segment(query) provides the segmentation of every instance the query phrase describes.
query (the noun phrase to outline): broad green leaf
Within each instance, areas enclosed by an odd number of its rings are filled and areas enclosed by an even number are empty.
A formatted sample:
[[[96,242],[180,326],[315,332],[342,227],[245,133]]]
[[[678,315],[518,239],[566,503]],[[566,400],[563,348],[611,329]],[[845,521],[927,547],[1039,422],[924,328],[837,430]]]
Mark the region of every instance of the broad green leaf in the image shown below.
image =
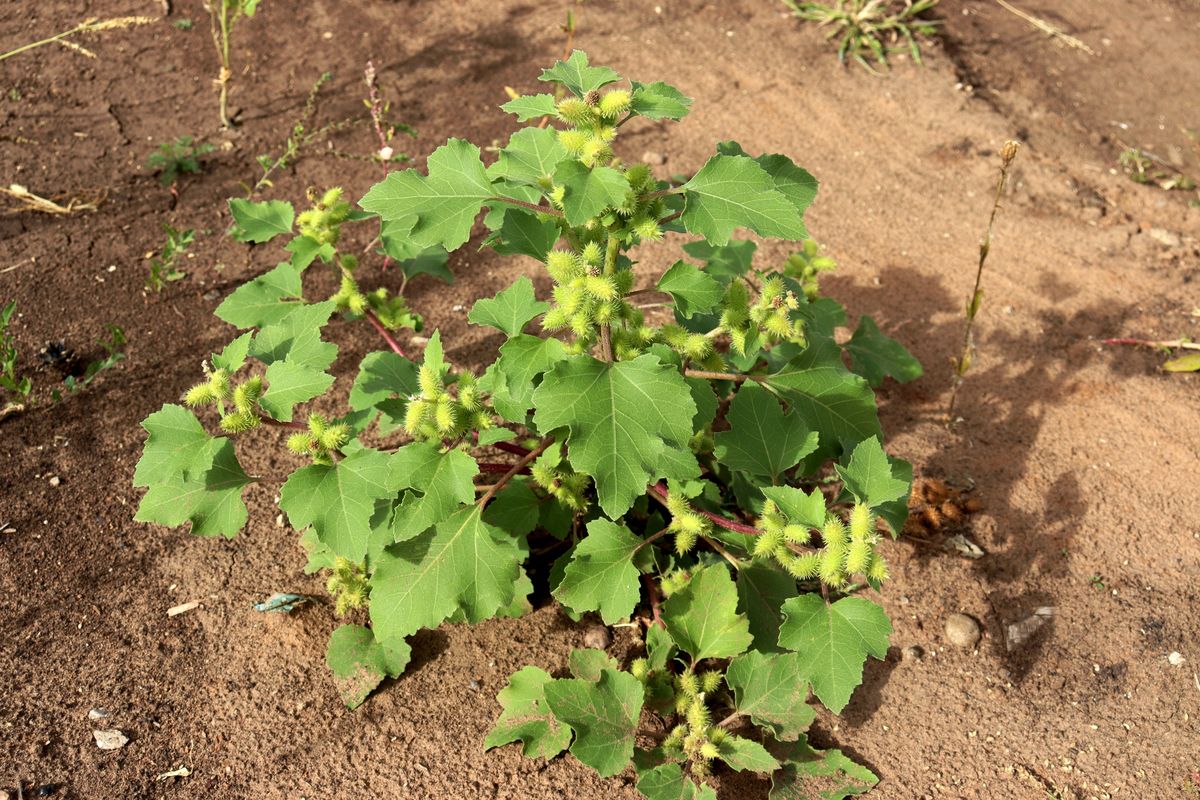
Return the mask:
[[[824,525],[827,515],[827,505],[824,495],[819,488],[814,488],[807,494],[800,489],[788,486],[762,487],[763,494],[774,502],[792,523],[803,525],[809,528],[819,529]]]
[[[574,50],[566,61],[557,61],[552,68],[544,70],[538,79],[542,81],[560,83],[578,97],[582,97],[591,91],[621,80],[620,75],[608,67],[595,67],[589,66],[588,56],[583,51]]]
[[[838,456],[845,448],[882,433],[877,414],[874,393],[864,379],[845,369],[835,344],[814,341],[778,371],[765,377],[767,384],[782,394],[800,416],[819,436],[818,448],[811,457],[812,461]]]
[[[909,482],[893,477],[892,466],[877,437],[872,437],[857,444],[852,453],[848,464],[835,466],[847,489],[858,501],[872,508],[876,508],[886,503],[907,497],[909,490]]]
[[[653,671],[662,671],[674,655],[677,649],[673,640],[664,626],[656,624],[649,627],[645,636],[646,655],[649,667]]]
[[[541,432],[563,427],[569,427],[568,452],[572,467],[594,477],[601,506],[607,515],[615,518],[625,513],[645,490],[647,484],[664,477],[680,479],[696,477],[699,469],[687,445],[692,433],[691,420],[697,411],[688,386],[678,371],[662,364],[654,356],[644,355],[632,360],[610,364],[586,356],[560,362],[543,376],[542,383],[534,393],[535,423]]]
[[[636,81],[631,81],[632,91],[631,109],[639,115],[651,119],[665,119],[680,120],[687,114],[693,101],[684,95],[676,88],[664,82],[657,82],[646,84]]]
[[[708,785],[698,785],[689,778],[684,776],[681,766],[676,763],[670,763],[642,772],[637,783],[637,789],[649,800],[718,800],[715,791]]]
[[[554,592],[556,599],[576,612],[598,611],[605,624],[613,624],[630,616],[640,597],[639,574],[632,558],[644,542],[642,538],[633,534],[624,526],[599,518],[587,524],[588,535],[575,547],[572,561],[567,565],[563,579]]]
[[[620,204],[630,190],[629,185],[622,173],[610,167],[597,166],[590,169],[574,159],[560,162],[554,174],[554,182],[565,189],[562,201],[564,215],[568,223],[575,226],[582,225],[608,207]]]
[[[816,751],[803,739],[787,746],[781,757],[784,761],[782,768],[773,775],[769,800],[845,800],[849,797],[867,794],[879,781],[878,777],[867,768],[852,761],[839,750]],[[810,789],[811,785],[824,788]]]
[[[213,367],[217,369],[223,369],[231,374],[237,372],[245,363],[253,336],[253,332],[248,332],[235,339],[225,346],[219,354],[213,354],[211,359]]]
[[[737,613],[738,596],[736,587],[723,563],[701,568],[693,574],[687,586],[671,595],[663,604],[662,611],[667,630],[677,645],[696,660],[737,656],[752,643],[748,621],[744,615]]]
[[[281,234],[290,233],[294,219],[294,211],[290,203],[277,200],[258,202],[235,198],[227,201],[235,223],[231,233],[232,237],[239,242],[260,243],[266,242]]]
[[[413,489],[396,509],[392,527],[394,541],[401,541],[413,538],[447,517],[462,505],[471,502],[475,498],[473,478],[478,474],[478,465],[471,456],[458,449],[453,449],[443,453],[437,446],[429,443],[415,442],[400,448],[394,455],[394,466],[398,479],[398,488]]]
[[[488,298],[477,300],[468,315],[468,321],[474,324],[494,327],[511,338],[521,333],[526,324],[549,309],[550,305],[543,301],[536,300],[532,281],[526,276],[521,276],[508,288],[500,292],[493,298]]]
[[[346,705],[352,709],[360,706],[382,681],[386,677],[394,678],[402,674],[411,657],[411,647],[402,639],[387,646],[377,642],[371,630],[359,625],[344,624],[335,629],[330,638],[327,649],[326,662],[333,673],[339,694]]]
[[[230,324],[242,329],[267,326],[281,321],[303,306],[301,277],[298,269],[291,264],[283,263],[266,273],[240,286],[223,301],[214,312],[217,317]]]
[[[335,311],[336,305],[330,301],[301,306],[281,321],[263,328],[255,337],[250,348],[250,355],[268,365],[284,361],[318,370],[326,370],[336,358],[338,347],[334,344],[322,341],[321,330]]]
[[[478,505],[461,509],[423,534],[389,547],[379,560],[373,577],[370,611],[377,638],[386,642],[409,635],[423,628],[433,628],[460,610],[472,625],[492,616],[512,603],[520,570],[521,551],[516,538],[482,521]]]
[[[525,480],[515,479],[496,495],[484,511],[484,521],[519,538],[524,537],[538,526],[541,502]]]
[[[243,488],[254,481],[242,469],[237,460],[234,445],[230,438],[210,439],[207,446],[208,458],[200,457],[182,472],[177,472],[152,484],[143,498],[134,519],[174,527],[190,521],[192,534],[200,536],[224,536],[231,539],[246,524],[248,512],[242,497]]]
[[[209,444],[214,440],[205,430],[193,412],[180,405],[168,404],[148,416],[140,425],[149,433],[141,457],[135,469],[133,483],[134,487],[144,487],[174,479],[191,470],[206,470],[210,464],[213,454]]]
[[[805,170],[797,166],[786,156],[777,154],[759,156],[753,160],[770,175],[775,186],[792,204],[795,209],[802,215],[815,197],[818,190],[818,183],[814,177]],[[745,150],[735,141],[719,142],[717,148],[719,154],[733,156],[746,156]]]
[[[359,563],[367,556],[371,529],[371,521],[377,501],[393,497],[400,485],[390,455],[368,448],[363,448],[332,465],[315,464],[299,469],[290,476],[281,489],[279,507],[287,514],[292,527],[299,530],[312,525],[320,541],[330,547],[335,554]]]
[[[462,140],[452,138],[429,157],[427,178],[412,170],[393,172],[369,190],[360,203],[363,209],[376,213],[385,221],[408,220],[412,225],[406,223],[408,238],[415,244],[422,247],[440,245],[450,252],[467,243],[475,220],[486,201],[494,195],[493,187],[485,172],[478,147]]]
[[[538,189],[539,196],[547,178],[552,177],[558,164],[568,157],[568,153],[559,142],[554,128],[525,127],[513,134],[508,143],[499,153],[496,162],[487,169],[487,176],[493,180],[499,179],[532,186]]]
[[[508,685],[496,696],[503,710],[493,729],[489,732],[484,742],[485,748],[489,749],[518,741],[522,742],[522,755],[531,758],[552,758],[567,749],[572,737],[572,730],[558,721],[550,710],[545,698],[544,687],[555,680],[547,673],[536,666],[527,666],[510,676]]]
[[[591,648],[573,650],[570,654],[568,660],[571,673],[575,678],[594,682],[599,680],[604,669],[619,670],[619,665],[615,659],[602,650]]]
[[[719,401],[712,386],[711,382],[705,379],[693,378],[685,378],[691,390],[692,398],[696,405],[697,411],[692,420],[693,430],[700,430],[714,421],[719,405]]]
[[[406,398],[418,392],[417,367],[410,359],[390,351],[376,351],[366,355],[361,362],[358,374],[349,394],[349,406],[356,411],[368,409],[387,399],[398,396]]]
[[[787,601],[783,607],[785,619],[780,629],[779,644],[798,653],[800,673],[812,682],[815,695],[834,713],[840,713],[862,680],[862,668],[868,654],[879,660],[885,658],[892,627],[883,609],[870,601],[857,597],[845,597],[829,606],[818,594],[804,594]]]
[[[720,246],[728,243],[735,228],[747,228],[763,236],[794,240],[807,237],[802,215],[785,195],[777,189],[771,176],[755,161],[745,156],[715,155],[683,186],[686,202],[681,220],[687,231],[702,236],[711,244]]]
[[[1169,372],[1191,372],[1200,371],[1200,353],[1191,353],[1169,360],[1163,364],[1163,370]]]
[[[286,360],[273,362],[267,369],[265,374],[267,389],[260,399],[260,403],[264,411],[274,419],[287,422],[292,421],[295,405],[308,401],[325,393],[334,384],[334,377],[324,371]]]
[[[750,269],[757,246],[755,242],[747,240],[734,240],[724,245],[717,247],[705,241],[690,242],[683,245],[685,253],[705,263],[704,273],[727,285],[733,278],[743,275]]]
[[[785,601],[796,595],[796,580],[770,563],[760,560],[754,560],[739,569],[736,580],[739,599],[738,610],[747,617],[754,649],[763,652],[778,651],[778,633],[782,618],[781,607]]]
[[[330,263],[336,252],[333,244],[326,242],[319,242],[307,236],[296,236],[286,245],[285,249],[293,254],[289,263],[301,272],[314,262],[319,257],[323,263]]]
[[[727,418],[731,426],[730,430],[715,435],[715,454],[723,465],[777,482],[781,476],[817,448],[818,434],[809,430],[802,418],[793,410],[785,413],[774,395],[752,382],[746,382],[738,391],[731,403]]]
[[[772,773],[781,765],[760,743],[734,735],[729,735],[718,744],[718,757],[728,766],[736,771],[750,771],[762,773]]]
[[[479,432],[477,443],[479,447],[486,447],[501,442],[510,441],[517,438],[517,433],[507,428],[495,427],[491,427],[483,430]]]
[[[454,283],[454,277],[448,266],[449,255],[441,245],[424,246],[414,243],[409,237],[411,219],[382,221],[380,231],[380,241],[383,253],[397,262],[408,281],[422,274],[427,274],[449,284]]]
[[[725,289],[722,284],[694,266],[684,261],[678,261],[662,275],[657,284],[657,288],[672,295],[675,300],[678,311],[685,318],[690,318],[696,313],[710,312],[723,298]]]
[[[605,668],[596,682],[577,679],[559,679],[544,686],[546,700],[557,719],[571,728],[576,734],[569,751],[580,761],[596,770],[603,777],[612,777],[628,765],[633,753],[635,733],[643,701],[643,688],[640,682],[630,674]]]
[[[889,376],[903,384],[923,376],[923,367],[902,344],[882,333],[871,317],[862,316],[857,328],[845,348],[850,353],[853,370],[864,377],[874,387],[878,386]]]
[[[888,460],[891,466],[891,474],[894,479],[901,481],[906,485],[906,490],[902,496],[878,506],[874,510],[890,529],[894,536],[899,536],[909,515],[908,501],[912,484],[913,470],[910,462],[889,456]]]
[[[516,115],[518,121],[523,122],[540,117],[554,115],[556,110],[555,100],[553,94],[525,95],[511,100],[499,107],[504,111]]]
[[[505,213],[498,237],[494,237],[489,243],[493,250],[502,255],[526,255],[543,262],[560,237],[559,225],[554,220],[539,220],[537,216],[521,209],[509,208]]]
[[[815,718],[815,710],[807,704],[808,686],[800,671],[799,656],[795,653],[769,654],[751,650],[731,660],[724,678],[734,693],[736,710],[749,717],[755,724],[768,730],[774,738],[785,741],[795,740],[805,731]]]

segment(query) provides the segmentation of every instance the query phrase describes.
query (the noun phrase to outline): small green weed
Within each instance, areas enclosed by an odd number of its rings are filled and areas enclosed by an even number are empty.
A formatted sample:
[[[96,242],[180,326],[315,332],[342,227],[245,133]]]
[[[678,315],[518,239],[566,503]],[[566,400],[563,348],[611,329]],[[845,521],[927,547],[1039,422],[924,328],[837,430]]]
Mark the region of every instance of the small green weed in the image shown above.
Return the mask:
[[[197,143],[192,136],[183,135],[173,141],[160,143],[157,148],[146,160],[146,167],[157,173],[160,184],[165,187],[174,187],[181,176],[189,174],[199,174],[202,169],[201,157],[213,151],[214,147],[210,144],[201,142]]]
[[[1123,171],[1135,182],[1143,184],[1153,184],[1166,191],[1191,191],[1197,188],[1197,182],[1177,168],[1170,165],[1148,151],[1136,148],[1128,148],[1119,155],[1118,162]]]
[[[853,59],[870,71],[876,72],[867,59],[873,59],[876,65],[885,69],[889,66],[888,57],[896,53],[907,51],[916,63],[921,64],[919,38],[934,36],[939,23],[920,16],[935,7],[939,0],[836,0],[830,3],[783,0],[795,16],[830,28],[826,38],[838,40],[838,60]]]
[[[159,293],[168,282],[176,281],[186,277],[186,273],[179,269],[177,262],[194,240],[194,229],[180,231],[164,223],[163,228],[168,238],[160,254],[152,258],[150,272],[145,288]]]
[[[10,302],[0,310],[0,388],[17,397],[17,401],[6,401],[0,413],[0,419],[12,412],[21,410],[28,401],[32,390],[31,378],[19,376],[17,368],[18,355],[13,337],[8,329],[16,307],[16,300]]]
[[[176,20],[172,23],[173,27],[181,31],[190,31],[194,25],[193,21],[189,18],[183,18]]]
[[[75,394],[90,385],[100,373],[113,367],[126,358],[122,349],[128,342],[122,327],[111,324],[105,326],[108,335],[98,342],[107,354],[104,358],[89,363],[82,377],[68,376],[64,379],[63,384],[68,395]],[[56,389],[51,392],[52,401],[59,402],[63,397],[63,393]]]

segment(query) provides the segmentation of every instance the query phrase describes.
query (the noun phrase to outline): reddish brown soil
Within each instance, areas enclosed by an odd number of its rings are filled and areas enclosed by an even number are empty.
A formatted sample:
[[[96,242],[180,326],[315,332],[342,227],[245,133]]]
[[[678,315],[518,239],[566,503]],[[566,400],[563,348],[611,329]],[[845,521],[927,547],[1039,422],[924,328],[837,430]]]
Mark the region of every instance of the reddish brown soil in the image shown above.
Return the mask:
[[[841,717],[822,716],[814,738],[844,748],[882,775],[878,798],[1170,798],[1194,796],[1200,776],[1200,654],[1197,379],[1160,373],[1157,353],[1101,347],[1104,336],[1196,337],[1198,208],[1112,172],[1122,144],[1179,149],[1195,172],[1198,158],[1180,127],[1200,128],[1200,7],[1190,0],[1066,0],[1019,3],[1090,43],[1096,57],[1054,43],[990,1],[944,0],[945,44],[928,49],[925,69],[901,61],[887,78],[840,68],[819,33],[783,18],[774,2],[665,0],[585,5],[578,44],[629,76],[672,81],[698,101],[682,126],[645,125],[622,136],[626,153],[669,152],[668,171],[697,167],[718,138],[739,138],[749,150],[790,153],[824,182],[809,227],[842,264],[827,291],[907,343],[928,367],[922,381],[883,393],[890,450],[913,460],[921,475],[971,487],[986,509],[961,525],[888,546],[895,573],[882,598],[897,627],[891,657],[868,665],[865,684]],[[0,520],[15,528],[0,537],[0,786],[60,784],[57,797],[316,798],[338,796],[438,798],[635,798],[631,777],[603,781],[571,759],[529,762],[513,748],[481,751],[506,676],[527,662],[558,670],[584,634],[550,606],[524,619],[441,629],[416,636],[414,666],[355,713],[341,707],[322,659],[333,619],[325,607],[286,616],[254,613],[250,604],[278,590],[320,592],[320,580],[304,578],[294,532],[276,525],[271,481],[250,490],[251,524],[234,542],[202,540],[130,521],[140,493],[129,485],[143,436],[136,423],[195,380],[201,359],[231,333],[210,314],[221,295],[277,260],[270,247],[248,249],[224,239],[225,203],[254,172],[253,156],[278,148],[312,81],[326,68],[336,75],[318,110],[323,123],[361,113],[361,66],[374,58],[398,116],[421,130],[410,150],[422,157],[449,134],[485,143],[505,136],[513,123],[496,109],[506,84],[530,90],[536,71],[561,49],[560,3],[268,0],[240,36],[233,102],[243,124],[230,136],[217,132],[213,56],[199,0],[176,0],[172,17],[196,21],[189,33],[165,23],[90,39],[98,59],[51,46],[0,63],[0,158],[4,179],[45,195],[107,193],[99,211],[61,219],[24,213],[0,217],[0,296],[20,302],[14,329],[23,360],[43,388],[62,377],[35,357],[43,343],[63,339],[86,361],[105,322],[129,332],[129,359],[83,395],[0,422]],[[959,398],[963,423],[950,432],[939,422],[1002,141],[1017,134],[1026,140],[997,229],[979,329],[980,354]],[[468,248],[452,260],[458,283],[413,282],[411,301],[452,343],[457,363],[478,365],[497,344],[453,309],[505,286],[520,269]],[[158,12],[158,3],[12,0],[0,7],[0,49],[27,42],[91,15]],[[153,143],[189,133],[223,144],[200,177],[185,180],[177,207],[141,165]],[[306,187],[341,183],[357,198],[378,176],[377,167],[313,152],[281,176],[268,196],[300,200]],[[146,253],[160,247],[165,223],[202,230],[184,280],[145,298]],[[985,628],[975,653],[944,644],[943,619],[956,610],[975,615]],[[1003,627],[1049,604],[1058,614],[1028,645],[1006,652]],[[97,750],[86,712],[101,705],[132,741],[118,753]],[[339,326],[343,374],[375,343],[368,328]],[[969,534],[988,554],[974,562],[941,551],[946,531]],[[725,777],[722,798],[765,798],[764,782]],[[373,138],[362,125],[335,137],[336,150],[368,154]],[[268,446],[249,465],[263,475],[282,475],[292,462]],[[648,274],[671,257],[663,247],[645,260]],[[165,609],[189,600],[201,607],[169,619]],[[909,644],[925,649],[919,662],[898,658]],[[182,763],[192,777],[155,780]]]

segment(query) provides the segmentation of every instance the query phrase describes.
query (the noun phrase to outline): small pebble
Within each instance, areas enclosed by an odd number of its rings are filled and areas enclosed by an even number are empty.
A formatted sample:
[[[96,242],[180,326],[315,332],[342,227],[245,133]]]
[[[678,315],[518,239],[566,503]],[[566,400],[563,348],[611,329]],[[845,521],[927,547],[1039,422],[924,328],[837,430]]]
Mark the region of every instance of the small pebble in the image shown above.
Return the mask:
[[[210,302],[214,301],[220,297],[220,292],[214,289],[204,293],[202,297],[205,301]]]
[[[109,711],[101,707],[98,707],[90,709],[87,716],[89,720],[96,721],[107,718],[111,715]]]
[[[981,636],[981,630],[978,622],[968,615],[958,613],[950,615],[946,620],[945,627],[945,634],[948,641],[954,646],[965,649],[974,648]]]
[[[476,679],[472,679],[469,681],[468,688],[472,691],[478,691],[480,687],[480,682]]]
[[[610,632],[606,627],[599,625],[593,625],[586,630],[584,636],[584,643],[586,647],[603,650],[606,650],[610,645],[612,640]]]
[[[58,487],[61,483],[61,479],[57,476],[51,476],[48,482],[51,487]]]
[[[114,729],[92,731],[97,747],[103,750],[116,750],[122,748],[128,743],[129,739],[122,731]]]
[[[914,645],[906,646],[902,651],[902,660],[906,662],[914,662],[919,661],[923,658],[924,652],[921,647]]]
[[[1183,665],[1185,661],[1184,656],[1175,650],[1168,655],[1168,661],[1171,666],[1178,667]]]
[[[642,154],[642,161],[650,165],[654,165],[655,166],[665,164],[667,159],[663,154],[653,151],[647,151]]]

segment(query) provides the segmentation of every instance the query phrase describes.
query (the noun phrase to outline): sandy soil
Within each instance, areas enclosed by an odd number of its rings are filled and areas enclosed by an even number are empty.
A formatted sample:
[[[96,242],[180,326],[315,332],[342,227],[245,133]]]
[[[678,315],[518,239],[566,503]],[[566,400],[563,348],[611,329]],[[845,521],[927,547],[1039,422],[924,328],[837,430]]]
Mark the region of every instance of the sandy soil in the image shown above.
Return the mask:
[[[1126,144],[1179,155],[1195,173],[1200,156],[1180,128],[1200,128],[1200,7],[1195,2],[1088,0],[1020,4],[1089,43],[1096,56],[1057,45],[990,1],[944,0],[945,36],[920,69],[901,60],[886,78],[840,68],[819,33],[790,22],[767,0],[624,2],[585,5],[577,44],[630,77],[669,80],[697,100],[683,125],[644,125],[621,137],[626,154],[669,153],[664,171],[695,169],[719,139],[737,138],[751,151],[788,152],[823,181],[809,227],[842,265],[826,290],[909,345],[928,369],[922,381],[884,390],[883,415],[892,451],[914,461],[921,476],[971,488],[985,509],[969,519],[888,546],[894,573],[883,600],[897,627],[889,660],[869,664],[865,684],[841,717],[822,716],[813,737],[846,750],[881,774],[877,798],[1177,798],[1200,792],[1200,654],[1197,378],[1160,374],[1157,353],[1101,347],[1105,336],[1197,337],[1199,212],[1180,195],[1136,185],[1112,169]],[[507,676],[527,662],[558,670],[584,633],[549,605],[526,618],[427,632],[416,637],[414,666],[355,713],[340,705],[322,659],[333,616],[321,607],[286,616],[254,613],[250,605],[277,590],[320,592],[320,580],[305,578],[294,532],[276,524],[272,482],[251,489],[248,531],[226,543],[132,523],[138,492],[129,485],[143,435],[136,422],[194,381],[200,360],[231,333],[210,312],[228,290],[274,263],[275,253],[229,242],[224,200],[255,174],[254,155],[278,149],[312,82],[326,68],[336,75],[317,112],[322,123],[361,114],[361,66],[374,58],[398,116],[421,131],[409,150],[422,157],[451,134],[484,143],[505,137],[514,123],[496,109],[506,84],[525,89],[562,46],[560,3],[268,0],[242,33],[233,101],[243,125],[228,136],[217,131],[213,53],[198,0],[176,0],[171,19],[192,18],[191,32],[164,23],[89,40],[97,59],[52,46],[0,63],[0,157],[5,179],[45,195],[106,194],[99,211],[60,219],[26,213],[0,216],[0,299],[17,298],[16,341],[36,383],[48,387],[63,375],[35,355],[46,342],[64,340],[86,363],[106,322],[126,328],[129,359],[80,396],[0,422],[0,586],[0,787],[57,785],[52,797],[326,798],[636,798],[631,775],[605,782],[572,760],[526,761],[512,747],[484,754],[481,744]],[[507,263],[467,248],[451,260],[458,282],[414,281],[410,300],[452,342],[455,362],[478,365],[498,343],[454,310],[536,268]],[[1001,143],[1014,135],[1026,141],[997,229],[979,329],[979,358],[960,395],[961,425],[949,431],[940,421]],[[15,46],[93,15],[160,12],[158,2],[13,1],[0,6],[0,47]],[[175,202],[142,165],[153,143],[188,133],[222,144]],[[377,167],[314,151],[279,179],[269,196],[300,200],[306,187],[341,183],[357,197],[378,177]],[[199,231],[186,279],[145,298],[146,253],[161,246],[163,222]],[[945,645],[944,618],[961,610],[983,622],[984,640],[970,653]],[[101,705],[132,741],[120,752],[98,751],[86,712]],[[1003,628],[1048,605],[1058,613],[1029,643],[1009,653]],[[343,377],[374,343],[369,329],[335,325]],[[944,537],[964,532],[987,552],[975,562],[942,551]],[[765,798],[765,782],[723,777],[721,798]],[[334,137],[334,150],[368,154],[373,137],[360,125]],[[262,474],[282,474],[291,461],[268,446],[250,465]],[[168,619],[166,608],[194,599],[199,609]],[[645,260],[649,274],[670,256],[662,247]],[[182,763],[192,777],[155,780]],[[899,650],[915,644],[926,656],[905,662]],[[635,642],[619,635],[612,652],[623,655]]]

